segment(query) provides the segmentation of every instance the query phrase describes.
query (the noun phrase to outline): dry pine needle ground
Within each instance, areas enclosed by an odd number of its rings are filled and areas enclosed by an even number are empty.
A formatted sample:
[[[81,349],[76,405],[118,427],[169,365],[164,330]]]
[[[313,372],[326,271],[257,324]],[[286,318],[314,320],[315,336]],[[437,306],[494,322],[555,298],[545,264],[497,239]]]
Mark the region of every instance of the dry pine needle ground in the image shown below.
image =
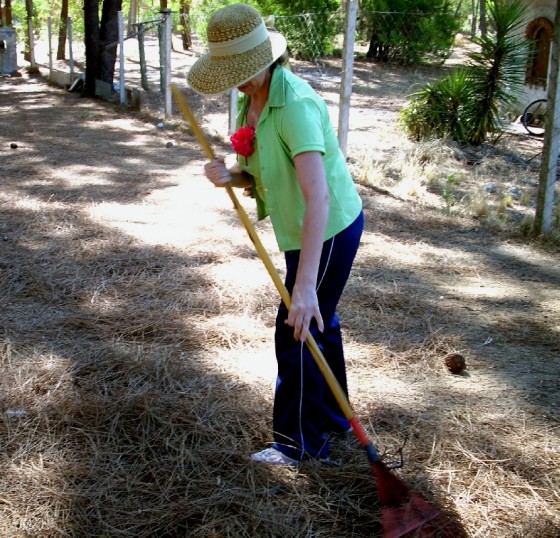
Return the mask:
[[[332,456],[341,466],[304,465],[300,470],[263,468],[249,463],[249,455],[270,442],[270,420],[274,373],[272,335],[277,296],[223,192],[209,187],[201,176],[202,155],[185,130],[160,131],[153,119],[50,88],[38,79],[2,80],[1,118],[10,128],[0,134],[0,235],[0,535],[5,537],[74,536],[311,537],[380,536],[380,525],[375,482],[363,453],[354,439],[332,441]],[[379,450],[391,452],[404,445],[405,466],[398,475],[430,502],[446,511],[466,536],[554,538],[559,534],[560,445],[558,428],[560,333],[559,257],[503,231],[483,227],[469,216],[450,215],[431,205],[428,190],[423,204],[397,189],[386,190],[399,159],[372,166],[386,174],[383,185],[360,181],[367,222],[360,254],[339,311],[344,323],[352,403]],[[386,134],[395,127],[389,123],[377,137],[391,155],[416,163],[404,141],[402,155]],[[467,370],[457,377],[448,372],[442,359],[453,351],[466,356]],[[258,228],[278,268],[283,267],[267,223]],[[465,167],[452,154],[437,167]],[[164,147],[172,135],[174,148]]]

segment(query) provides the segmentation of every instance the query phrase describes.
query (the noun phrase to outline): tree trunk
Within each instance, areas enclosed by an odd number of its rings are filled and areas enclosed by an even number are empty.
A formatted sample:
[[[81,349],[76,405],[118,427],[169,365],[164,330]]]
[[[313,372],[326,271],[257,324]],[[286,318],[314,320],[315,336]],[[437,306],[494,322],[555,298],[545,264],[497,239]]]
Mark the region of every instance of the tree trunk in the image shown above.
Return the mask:
[[[136,30],[135,24],[139,21],[137,20],[138,10],[138,4],[137,0],[130,0],[127,31],[128,35],[133,34]]]
[[[480,0],[479,2],[480,20],[480,34],[483,39],[487,36],[487,27],[486,4],[486,0]]]
[[[96,81],[99,68],[99,0],[84,0],[84,12],[85,48],[86,66],[85,75],[84,94],[90,96],[95,96]]]
[[[385,45],[380,39],[376,32],[374,31],[371,36],[368,50],[366,54],[366,58],[370,59],[379,60],[386,62],[388,61],[390,48],[389,45]]]
[[[471,22],[471,38],[474,38],[476,36],[476,32],[478,17],[478,6],[476,2],[476,0],[471,0],[471,13],[472,17]]]
[[[59,60],[65,60],[65,49],[67,37],[67,31],[68,23],[67,25],[68,15],[68,0],[62,0],[59,31],[58,38],[58,45],[56,59]]]
[[[3,19],[2,4],[1,0],[0,1],[0,27],[4,26],[3,25]]]
[[[99,60],[97,78],[112,85],[114,76],[117,53],[117,48],[114,44],[118,42],[119,37],[118,30],[118,13],[122,7],[122,0],[104,0],[103,5],[101,22],[99,30]]]
[[[26,13],[27,17],[27,33],[25,43],[24,58],[27,62],[31,60],[31,46],[29,34],[31,30],[31,26],[33,14],[33,0],[25,0]]]
[[[122,0],[103,0],[101,21],[99,21],[99,0],[84,0],[84,18],[86,61],[86,70],[84,90],[84,95],[95,96],[96,92],[96,81],[100,80],[108,84],[112,87],[117,53],[118,31],[118,14],[122,6]]]
[[[189,17],[190,13],[190,0],[186,1],[181,1],[180,6],[181,23],[182,31],[181,29],[182,38],[183,50],[190,50],[192,47],[192,41],[190,19]]]
[[[455,18],[459,18],[461,9],[462,7],[462,0],[459,0],[459,1],[455,9],[455,15],[454,13]]]
[[[5,0],[4,8],[5,10],[5,14],[6,26],[10,27],[13,25],[12,20],[12,13],[11,0]]]

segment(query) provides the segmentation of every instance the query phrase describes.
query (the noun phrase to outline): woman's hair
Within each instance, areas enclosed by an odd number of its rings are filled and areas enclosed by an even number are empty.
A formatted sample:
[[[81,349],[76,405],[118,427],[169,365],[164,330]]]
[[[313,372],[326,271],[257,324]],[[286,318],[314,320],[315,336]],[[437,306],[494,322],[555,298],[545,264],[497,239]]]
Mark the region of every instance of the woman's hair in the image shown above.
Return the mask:
[[[283,54],[272,63],[269,68],[270,73],[271,73],[279,66],[287,66],[289,62],[289,54],[287,49],[285,50]]]

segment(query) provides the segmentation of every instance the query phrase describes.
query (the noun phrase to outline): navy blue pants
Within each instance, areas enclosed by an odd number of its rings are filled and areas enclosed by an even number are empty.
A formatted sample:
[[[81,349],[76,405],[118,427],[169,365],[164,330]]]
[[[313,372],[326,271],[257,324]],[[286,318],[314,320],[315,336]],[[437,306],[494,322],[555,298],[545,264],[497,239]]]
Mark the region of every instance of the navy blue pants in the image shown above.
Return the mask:
[[[309,458],[323,458],[328,456],[328,432],[344,432],[350,427],[307,346],[294,339],[294,329],[284,323],[289,314],[282,302],[279,307],[276,322],[275,341],[278,375],[275,393],[273,416],[274,446],[288,456],[298,460]],[[317,292],[319,304],[325,327],[323,334],[318,330],[314,320],[311,326],[311,331],[341,387],[347,393],[346,371],[339,319],[336,313],[337,305],[349,276],[363,230],[364,218],[362,212],[354,223],[331,239],[324,242],[317,282]],[[286,252],[286,286],[291,295],[295,281],[300,254],[298,250]]]

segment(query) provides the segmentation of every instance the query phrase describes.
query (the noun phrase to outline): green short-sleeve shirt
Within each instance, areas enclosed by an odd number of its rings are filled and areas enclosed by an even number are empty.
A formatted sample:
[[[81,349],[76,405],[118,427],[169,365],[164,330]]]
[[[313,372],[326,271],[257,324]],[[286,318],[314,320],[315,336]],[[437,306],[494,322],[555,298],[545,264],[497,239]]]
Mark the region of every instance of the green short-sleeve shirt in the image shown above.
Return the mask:
[[[280,250],[285,251],[301,249],[302,233],[305,203],[296,174],[293,158],[303,152],[316,151],[322,154],[330,196],[329,215],[324,240],[329,239],[349,226],[358,216],[362,208],[362,203],[339,146],[325,103],[307,83],[286,69],[279,67],[273,71],[267,104],[261,114],[257,128],[253,154],[248,159],[238,156],[239,165],[254,177],[254,189],[259,219],[270,217]],[[246,117],[247,97],[243,95],[240,100],[237,127],[242,126]]]

